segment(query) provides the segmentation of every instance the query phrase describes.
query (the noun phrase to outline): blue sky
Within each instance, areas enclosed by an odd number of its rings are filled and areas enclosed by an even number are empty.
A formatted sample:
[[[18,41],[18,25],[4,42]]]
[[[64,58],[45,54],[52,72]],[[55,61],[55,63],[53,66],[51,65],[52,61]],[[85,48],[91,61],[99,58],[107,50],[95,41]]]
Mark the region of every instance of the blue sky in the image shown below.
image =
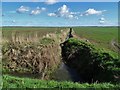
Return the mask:
[[[120,0],[59,0],[56,1],[62,2],[118,2]],[[6,0],[2,0],[2,2],[34,2],[32,1],[37,2],[51,1],[55,1],[57,0]]]
[[[118,3],[116,2],[56,2],[45,2],[47,3],[41,2],[3,2],[2,5],[2,22],[3,26],[114,26],[118,25]],[[53,1],[55,0],[50,0]]]

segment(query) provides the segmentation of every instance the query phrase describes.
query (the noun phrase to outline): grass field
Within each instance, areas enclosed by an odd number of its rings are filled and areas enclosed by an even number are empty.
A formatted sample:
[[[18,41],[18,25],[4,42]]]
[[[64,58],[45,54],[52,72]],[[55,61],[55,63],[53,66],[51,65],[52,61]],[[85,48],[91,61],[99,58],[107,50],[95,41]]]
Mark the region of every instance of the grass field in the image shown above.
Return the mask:
[[[119,84],[103,83],[95,83],[91,84],[85,83],[82,84],[65,81],[61,82],[54,81],[52,80],[53,81],[40,80],[34,79],[24,78],[20,78],[7,75],[4,75],[3,78],[3,88],[54,88],[58,89],[59,88],[61,90],[65,88],[75,88],[73,89],[77,88],[75,89],[79,88],[77,89],[82,88],[86,88],[90,89],[95,88],[93,89],[97,88],[95,89],[99,88],[99,90],[103,90],[103,88],[109,88],[109,90],[111,89],[112,90],[120,88],[120,85]]]
[[[114,47],[112,46],[112,42],[120,43],[118,39],[118,27],[74,27],[73,29],[76,35],[80,37],[80,38],[84,38],[88,40],[92,43],[101,48],[103,48],[108,49],[112,51],[116,51]],[[3,39],[11,39],[13,35],[17,34],[15,35],[17,36],[22,35],[21,38],[22,36],[27,37],[35,37],[37,34],[37,38],[39,38],[46,34],[51,33],[60,33],[60,30],[67,30],[70,28],[51,28],[53,27],[49,28],[43,27],[44,28],[40,27],[3,27]]]
[[[113,42],[111,41],[115,41],[117,44],[118,40],[118,27],[78,27],[74,28],[75,33],[82,38],[86,38],[87,39],[94,44],[101,48],[109,49],[110,50],[115,51],[111,43]]]
[[[3,38],[7,38],[7,39],[11,38],[14,33],[16,33],[18,35],[23,34],[23,36],[29,36],[27,35],[34,36],[36,34],[39,36],[37,37],[42,37],[44,35],[48,33],[59,33],[61,29],[61,28],[45,28],[43,27],[44,28],[36,27],[3,27],[2,30],[3,34],[2,32]],[[64,28],[62,28],[62,29],[66,29]]]

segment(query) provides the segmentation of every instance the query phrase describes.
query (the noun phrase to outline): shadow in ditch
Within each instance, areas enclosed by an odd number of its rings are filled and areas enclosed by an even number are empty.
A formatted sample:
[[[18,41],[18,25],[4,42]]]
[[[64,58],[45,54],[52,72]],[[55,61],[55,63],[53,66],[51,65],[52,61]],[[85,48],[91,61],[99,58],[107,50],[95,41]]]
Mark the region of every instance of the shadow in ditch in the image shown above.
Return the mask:
[[[83,82],[82,77],[81,79],[75,69],[71,68],[68,66],[62,61],[59,67],[52,75],[52,80],[61,81],[68,81],[79,82]]]
[[[70,70],[75,70],[78,77],[80,77],[83,79],[82,82],[92,83],[97,82],[119,82],[120,79],[119,74],[119,69],[118,71],[119,65],[119,59],[117,57],[113,57],[110,53],[101,49],[96,48],[96,47],[91,44],[81,41],[77,39],[71,38],[73,39],[70,39],[61,44],[62,54],[62,58],[64,63],[65,62],[67,67],[73,68],[67,71],[70,71],[71,75],[75,74]],[[79,78],[78,79],[79,82]]]

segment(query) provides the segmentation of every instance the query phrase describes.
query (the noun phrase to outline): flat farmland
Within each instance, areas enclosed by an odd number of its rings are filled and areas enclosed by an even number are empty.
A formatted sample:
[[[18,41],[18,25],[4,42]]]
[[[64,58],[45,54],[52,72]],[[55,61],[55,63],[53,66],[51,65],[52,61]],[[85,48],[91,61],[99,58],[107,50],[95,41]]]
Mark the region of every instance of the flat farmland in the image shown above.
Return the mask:
[[[118,39],[118,27],[73,27],[74,32],[75,32],[74,34],[82,40],[83,39],[85,39],[89,41],[93,44],[100,48],[105,48],[103,49],[114,51],[116,52],[116,48],[117,49],[115,45],[113,44],[117,44],[119,47],[119,43],[120,43]],[[45,35],[50,33],[54,33],[56,34],[60,33],[61,30],[67,30],[70,28],[68,27],[3,27],[2,30],[3,41],[5,39],[9,40],[14,36],[18,37],[19,35],[22,39],[22,37],[30,38],[29,37],[33,38],[37,36],[37,38],[40,38]]]
[[[118,41],[120,43],[118,39],[118,27],[75,27],[74,30],[76,34],[77,35],[81,38],[84,38],[88,40],[92,43],[100,48],[103,48],[108,49],[114,51],[116,51],[114,45],[113,46],[114,43],[118,44]]]
[[[40,27],[3,27],[2,30],[2,34],[3,38],[10,39],[12,36],[13,35],[15,34],[19,36],[19,35],[23,35],[23,37],[27,36],[25,37],[37,35],[38,37],[42,37],[42,36],[47,34],[50,33],[59,33],[61,28],[46,28],[42,27],[44,28]],[[63,27],[62,29],[64,29]]]

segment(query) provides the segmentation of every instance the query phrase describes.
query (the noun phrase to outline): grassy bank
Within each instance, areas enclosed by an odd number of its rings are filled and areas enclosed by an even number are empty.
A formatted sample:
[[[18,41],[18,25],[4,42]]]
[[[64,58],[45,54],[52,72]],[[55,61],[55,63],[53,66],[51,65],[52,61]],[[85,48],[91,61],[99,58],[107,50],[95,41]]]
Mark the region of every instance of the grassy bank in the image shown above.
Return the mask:
[[[81,78],[82,77],[84,81],[92,83],[90,82],[97,82],[95,81],[102,82],[119,82],[120,78],[119,75],[120,70],[119,65],[120,65],[120,61],[117,56],[118,55],[115,55],[111,52],[103,50],[105,49],[98,48],[95,46],[89,43],[81,41],[82,40],[72,38],[65,42],[64,43],[62,47],[62,55],[63,59],[69,67],[76,69],[76,70],[79,74]]]
[[[60,89],[65,88],[99,88],[99,90],[103,90],[103,88],[108,88],[112,90],[115,90],[113,89],[118,90],[116,89],[120,88],[120,85],[118,84],[114,85],[116,84],[106,83],[98,83],[100,84],[94,83],[90,84],[86,83],[81,84],[77,83],[70,82],[64,81],[65,82],[50,81],[41,80],[35,79],[23,78],[15,77],[7,75],[3,75],[3,88],[62,88]]]

